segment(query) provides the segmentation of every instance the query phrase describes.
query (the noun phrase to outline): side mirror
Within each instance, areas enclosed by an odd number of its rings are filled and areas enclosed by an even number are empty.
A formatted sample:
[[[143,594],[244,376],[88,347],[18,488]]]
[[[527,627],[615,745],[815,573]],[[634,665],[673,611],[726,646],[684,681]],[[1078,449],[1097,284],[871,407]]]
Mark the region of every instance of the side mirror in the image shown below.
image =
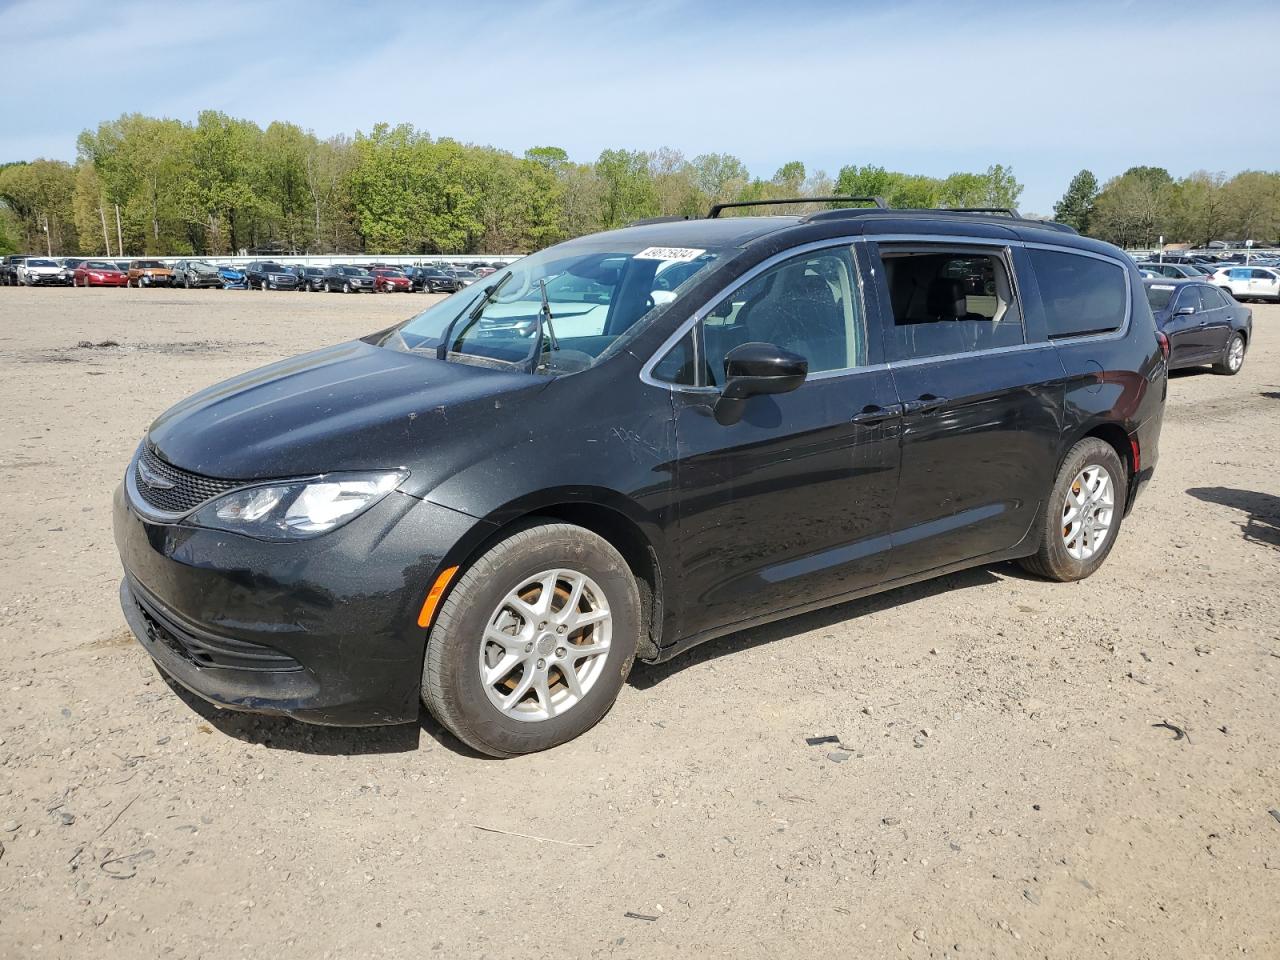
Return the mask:
[[[739,422],[747,399],[756,395],[779,394],[793,391],[804,382],[808,371],[808,361],[803,357],[772,344],[757,342],[749,342],[736,347],[728,353],[725,359],[725,383],[714,409],[717,422],[727,426]]]
[[[1176,316],[1192,315],[1196,313],[1195,307],[1191,306],[1185,306],[1177,309],[1175,313]]]

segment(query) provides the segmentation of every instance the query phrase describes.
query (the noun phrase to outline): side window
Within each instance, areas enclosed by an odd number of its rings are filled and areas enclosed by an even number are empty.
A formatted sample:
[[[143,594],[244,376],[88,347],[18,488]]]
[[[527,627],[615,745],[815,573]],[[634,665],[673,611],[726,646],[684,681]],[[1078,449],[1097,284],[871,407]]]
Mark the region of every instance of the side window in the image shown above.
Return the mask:
[[[1275,279],[1275,275],[1269,271],[1260,269],[1252,269],[1252,279],[1257,280],[1263,280],[1270,281]]]
[[[1191,308],[1198,312],[1202,309],[1202,304],[1195,288],[1187,286],[1183,286],[1178,292],[1174,307],[1175,312],[1180,309]]]
[[[899,250],[883,246],[880,251],[893,314],[893,325],[886,329],[886,349],[890,360],[917,359],[1020,345],[1025,342],[1021,312],[1003,253],[939,248]]]
[[[1232,280],[1248,280],[1250,277],[1250,271],[1245,269],[1236,268],[1229,271],[1229,278]]]
[[[1117,264],[1087,255],[1035,248],[1027,250],[1035,272],[1045,312],[1049,336],[1055,338],[1106,333],[1117,330],[1124,324],[1128,302],[1125,270]]]
[[[810,374],[849,369],[865,363],[865,327],[855,269],[849,248],[841,247],[816,251],[784,261],[742,285],[715,306],[702,322],[705,349],[707,383],[718,386],[723,382],[725,357],[734,347],[747,342],[767,342],[806,357]]]
[[[673,384],[687,386],[697,385],[696,362],[694,344],[696,330],[692,329],[677,342],[652,368],[651,374],[654,379]]]
[[[1226,304],[1218,290],[1208,285],[1198,285],[1196,288],[1199,294],[1202,307],[1206,311],[1218,309]]]

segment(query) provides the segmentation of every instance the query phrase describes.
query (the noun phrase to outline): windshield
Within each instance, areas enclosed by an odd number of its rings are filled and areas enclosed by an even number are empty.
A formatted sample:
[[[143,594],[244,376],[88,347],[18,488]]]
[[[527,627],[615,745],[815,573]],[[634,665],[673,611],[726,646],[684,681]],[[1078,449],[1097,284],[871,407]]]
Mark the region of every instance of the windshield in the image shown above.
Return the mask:
[[[1154,311],[1160,311],[1167,307],[1176,292],[1176,286],[1165,284],[1146,284],[1146,293],[1149,304]]]
[[[30,259],[25,262],[28,267],[53,267],[58,266],[53,261],[46,259]]]
[[[431,351],[457,361],[521,368],[550,376],[586,369],[644,320],[665,311],[699,279],[726,262],[726,251],[648,246],[607,235],[570,241],[528,257],[424,311],[398,328],[401,349]]]
[[[354,267],[347,266],[349,267],[342,267],[341,271],[344,275],[351,276],[369,276],[370,274],[365,269]]]
[[[197,261],[190,261],[189,266],[197,271],[208,272],[216,270],[213,265],[205,261],[195,260]]]
[[[405,278],[405,274],[396,270],[380,270],[378,272],[380,276],[392,278]]]
[[[98,261],[91,261],[83,265],[85,269],[94,270],[103,270],[116,272],[117,268],[115,264]]]
[[[262,263],[261,270],[265,272],[271,271],[278,272],[286,272],[286,268],[279,264],[272,262]]]

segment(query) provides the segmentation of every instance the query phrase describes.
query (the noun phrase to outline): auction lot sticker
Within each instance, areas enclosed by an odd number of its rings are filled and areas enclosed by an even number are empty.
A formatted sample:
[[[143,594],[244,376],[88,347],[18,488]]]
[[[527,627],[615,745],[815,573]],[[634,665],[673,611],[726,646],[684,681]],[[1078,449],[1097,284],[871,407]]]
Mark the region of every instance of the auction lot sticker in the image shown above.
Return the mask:
[[[671,247],[649,247],[634,255],[635,260],[653,260],[687,262],[694,260],[706,252],[702,249]]]

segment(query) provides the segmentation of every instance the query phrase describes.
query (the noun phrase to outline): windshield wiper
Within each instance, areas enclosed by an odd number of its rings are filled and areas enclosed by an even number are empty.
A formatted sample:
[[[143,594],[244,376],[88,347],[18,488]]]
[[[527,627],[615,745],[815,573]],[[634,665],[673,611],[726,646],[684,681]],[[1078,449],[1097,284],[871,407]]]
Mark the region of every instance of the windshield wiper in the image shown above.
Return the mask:
[[[465,308],[451,320],[446,329],[437,350],[437,358],[444,361],[451,351],[450,344],[453,331],[458,322],[465,314],[468,318],[468,326],[476,321],[484,309],[513,275],[509,270],[499,281],[484,288],[481,296],[476,303],[469,311]]]
[[[547,298],[547,280],[538,279],[538,292],[543,302],[538,311],[538,342],[534,343],[534,351],[529,359],[529,373],[538,372],[538,365],[543,355],[543,327],[547,328],[547,342],[551,349],[559,349],[559,342],[556,338],[556,329],[552,324],[552,306]]]

